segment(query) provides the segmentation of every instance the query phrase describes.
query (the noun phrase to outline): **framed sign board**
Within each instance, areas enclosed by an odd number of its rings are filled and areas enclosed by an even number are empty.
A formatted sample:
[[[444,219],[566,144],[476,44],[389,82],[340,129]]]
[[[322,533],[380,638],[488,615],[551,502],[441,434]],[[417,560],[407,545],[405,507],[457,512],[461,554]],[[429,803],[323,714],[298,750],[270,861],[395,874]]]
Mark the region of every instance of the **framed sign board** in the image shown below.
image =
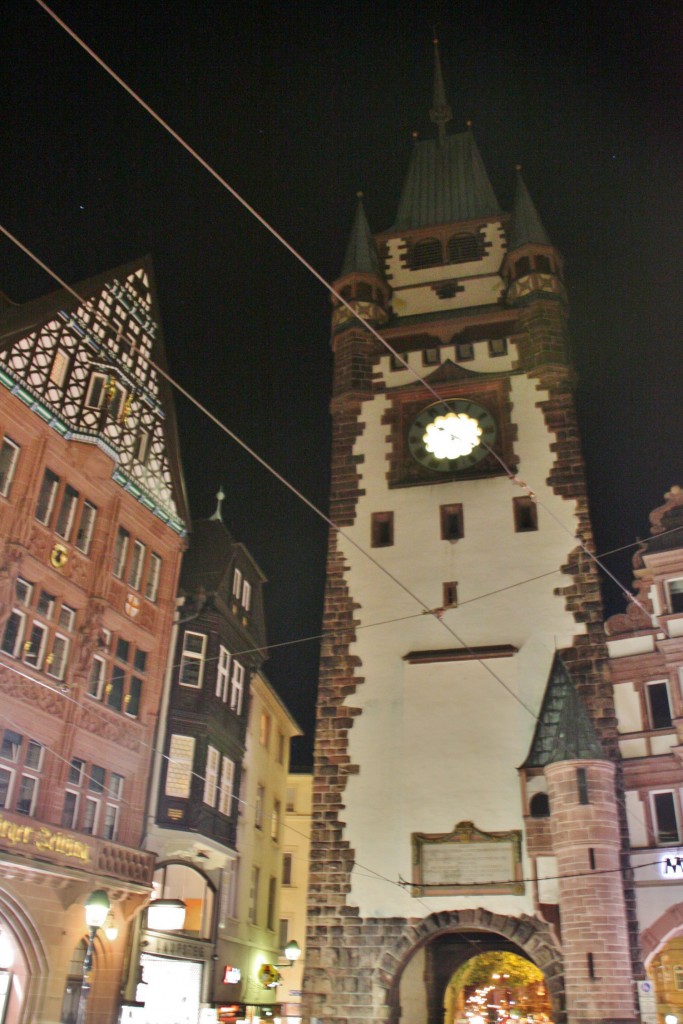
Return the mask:
[[[521,858],[522,834],[520,830],[501,832],[484,832],[476,828],[472,822],[459,822],[450,833],[442,834],[412,833],[412,868],[413,896],[428,896],[468,895],[482,893],[522,895],[524,891]]]

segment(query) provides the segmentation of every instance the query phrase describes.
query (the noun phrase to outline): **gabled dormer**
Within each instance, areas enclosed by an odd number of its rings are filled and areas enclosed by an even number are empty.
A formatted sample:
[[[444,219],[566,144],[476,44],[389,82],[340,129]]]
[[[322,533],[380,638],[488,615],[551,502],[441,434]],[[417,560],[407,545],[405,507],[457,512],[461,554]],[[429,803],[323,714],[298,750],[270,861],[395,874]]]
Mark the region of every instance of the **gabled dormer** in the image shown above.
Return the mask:
[[[144,258],[76,285],[73,294],[66,289],[2,312],[2,342],[0,346],[0,382],[69,441],[100,447],[113,460],[112,479],[179,533],[183,533],[189,518],[179,458],[177,433],[170,387],[163,374],[166,362],[150,257]]]

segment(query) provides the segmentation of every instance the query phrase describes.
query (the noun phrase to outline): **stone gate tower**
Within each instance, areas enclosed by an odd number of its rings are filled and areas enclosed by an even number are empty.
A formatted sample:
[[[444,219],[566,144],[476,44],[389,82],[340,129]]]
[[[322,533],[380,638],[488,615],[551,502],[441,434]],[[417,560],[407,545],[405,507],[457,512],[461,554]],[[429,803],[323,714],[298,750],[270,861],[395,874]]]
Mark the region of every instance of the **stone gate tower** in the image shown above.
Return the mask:
[[[559,812],[562,768],[531,764],[518,771],[528,757],[557,654],[597,737],[588,770],[601,780],[593,789],[617,818],[610,760],[614,750],[612,695],[601,671],[604,657],[599,587],[585,547],[592,543],[567,352],[567,307],[562,265],[518,172],[512,212],[500,209],[471,130],[453,133],[436,49],[432,137],[415,144],[393,227],[373,236],[360,199],[337,291],[392,347],[388,350],[339,302],[333,312],[334,383],[331,517],[341,530],[330,535],[318,712],[305,998],[310,1016],[326,1022],[408,1021],[412,1024],[441,1024],[444,986],[457,966],[482,949],[517,949],[543,969],[557,1020],[588,1021],[635,1017],[628,948],[617,949],[622,1011],[600,996],[572,1004],[572,994],[610,969],[607,940],[574,956],[572,929],[561,939],[563,888],[552,882],[560,864],[583,865],[538,819]],[[623,897],[574,911],[597,937],[614,927],[626,935]],[[563,956],[574,972],[566,1009]]]

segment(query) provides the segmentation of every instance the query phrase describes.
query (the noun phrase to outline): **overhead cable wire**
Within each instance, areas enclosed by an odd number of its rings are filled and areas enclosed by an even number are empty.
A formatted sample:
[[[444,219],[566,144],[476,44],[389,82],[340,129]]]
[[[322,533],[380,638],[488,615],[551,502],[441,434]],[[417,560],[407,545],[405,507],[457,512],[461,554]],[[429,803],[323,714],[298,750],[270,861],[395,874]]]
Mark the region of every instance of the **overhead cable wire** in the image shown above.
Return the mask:
[[[333,286],[293,245],[289,242],[205,159],[76,33],[42,0],[35,0],[42,9],[115,81],[245,209],[300,263],[304,266],[333,297],[350,312],[359,323],[380,342],[383,347],[409,371],[418,382],[439,402],[443,401],[442,397],[425,379],[421,377],[391,345]],[[502,457],[485,443],[480,442],[490,455],[496,459],[510,481],[523,489],[540,505],[562,530],[568,534],[586,554],[654,624],[654,617],[598,559],[584,540],[571,531],[547,505],[539,500],[537,494],[528,483],[519,479]],[[347,535],[341,534],[348,540]]]

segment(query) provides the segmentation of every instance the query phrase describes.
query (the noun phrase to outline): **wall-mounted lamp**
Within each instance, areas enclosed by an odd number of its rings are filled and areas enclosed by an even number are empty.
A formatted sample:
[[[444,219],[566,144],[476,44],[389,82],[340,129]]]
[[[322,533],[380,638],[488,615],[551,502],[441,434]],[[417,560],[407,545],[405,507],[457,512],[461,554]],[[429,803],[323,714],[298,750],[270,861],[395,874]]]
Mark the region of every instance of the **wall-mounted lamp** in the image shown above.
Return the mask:
[[[91,986],[90,979],[93,959],[94,943],[97,932],[104,924],[110,912],[110,902],[107,893],[103,890],[95,890],[90,894],[85,903],[85,918],[86,924],[89,929],[89,937],[83,964],[83,973],[81,989],[79,995],[76,1024],[85,1024],[87,1009],[87,1004]]]
[[[285,947],[283,952],[287,962],[279,962],[275,964],[265,963],[261,965],[258,974],[258,979],[265,988],[275,988],[282,980],[280,972],[281,969],[293,967],[295,963],[301,956],[301,949],[295,940],[290,940]]]
[[[113,910],[110,909],[104,925],[104,931],[107,938],[110,942],[114,942],[118,936],[118,928],[116,925]]]

